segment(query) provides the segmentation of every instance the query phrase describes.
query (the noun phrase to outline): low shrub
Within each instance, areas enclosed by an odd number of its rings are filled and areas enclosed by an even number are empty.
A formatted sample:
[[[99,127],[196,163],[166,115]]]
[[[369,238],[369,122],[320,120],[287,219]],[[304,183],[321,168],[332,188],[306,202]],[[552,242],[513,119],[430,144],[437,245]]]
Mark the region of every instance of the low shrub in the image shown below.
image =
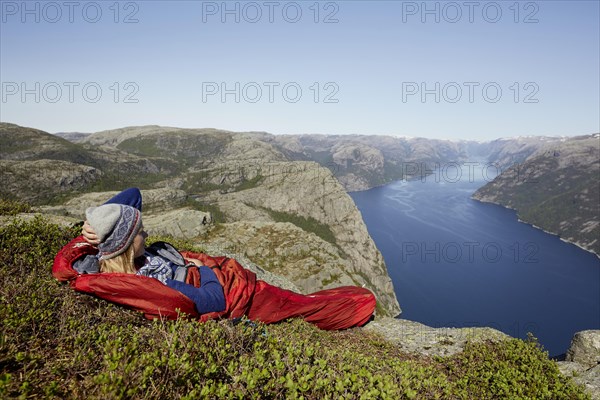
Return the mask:
[[[19,201],[2,198],[0,198],[0,215],[7,215],[12,216],[16,215],[20,213],[26,213],[31,212],[32,208],[29,204]]]

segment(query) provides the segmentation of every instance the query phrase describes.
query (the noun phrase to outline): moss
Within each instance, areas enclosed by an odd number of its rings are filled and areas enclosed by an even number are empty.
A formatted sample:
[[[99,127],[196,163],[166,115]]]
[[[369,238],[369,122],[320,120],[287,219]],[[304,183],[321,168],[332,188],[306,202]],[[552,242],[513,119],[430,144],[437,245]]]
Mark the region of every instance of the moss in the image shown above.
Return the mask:
[[[148,134],[141,136],[127,139],[119,143],[118,148],[127,152],[143,156],[171,158],[175,158],[179,161],[188,164],[192,164],[207,157],[213,157],[221,152],[231,140],[229,134],[210,133],[206,132],[201,134],[177,130],[153,134]]]

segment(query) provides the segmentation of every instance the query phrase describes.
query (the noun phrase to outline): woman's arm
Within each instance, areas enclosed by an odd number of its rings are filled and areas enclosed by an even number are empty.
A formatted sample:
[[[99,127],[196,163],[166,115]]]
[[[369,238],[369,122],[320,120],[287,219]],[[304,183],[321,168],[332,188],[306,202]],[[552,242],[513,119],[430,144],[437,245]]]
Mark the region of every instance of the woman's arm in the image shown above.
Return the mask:
[[[217,312],[224,311],[226,307],[225,298],[223,289],[214,272],[208,267],[200,265],[199,270],[201,277],[201,284],[200,288],[178,281],[167,279],[167,286],[179,291],[189,298],[195,303],[197,311],[201,314],[212,312]]]

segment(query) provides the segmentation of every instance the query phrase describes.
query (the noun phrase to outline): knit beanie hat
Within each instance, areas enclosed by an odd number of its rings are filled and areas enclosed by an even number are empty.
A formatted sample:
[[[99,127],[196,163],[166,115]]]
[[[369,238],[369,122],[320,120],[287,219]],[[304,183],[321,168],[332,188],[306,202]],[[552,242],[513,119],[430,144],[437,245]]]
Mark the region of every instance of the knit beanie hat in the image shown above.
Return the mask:
[[[98,247],[100,252],[100,259],[111,259],[125,252],[132,243],[139,231],[142,223],[141,215],[140,211],[133,207],[125,205],[115,204],[107,204],[97,207],[91,207],[86,210],[86,218],[101,242]]]

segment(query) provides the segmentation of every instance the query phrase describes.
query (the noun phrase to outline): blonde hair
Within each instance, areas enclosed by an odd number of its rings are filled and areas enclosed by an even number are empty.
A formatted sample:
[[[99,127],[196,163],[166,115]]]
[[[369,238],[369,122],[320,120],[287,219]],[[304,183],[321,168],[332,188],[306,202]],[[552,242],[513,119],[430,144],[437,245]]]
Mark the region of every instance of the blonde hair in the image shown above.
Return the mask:
[[[113,258],[108,259],[104,260],[100,260],[100,272],[109,273],[123,273],[136,274],[137,272],[134,261],[134,256],[135,254],[133,245],[130,245],[125,252]]]

